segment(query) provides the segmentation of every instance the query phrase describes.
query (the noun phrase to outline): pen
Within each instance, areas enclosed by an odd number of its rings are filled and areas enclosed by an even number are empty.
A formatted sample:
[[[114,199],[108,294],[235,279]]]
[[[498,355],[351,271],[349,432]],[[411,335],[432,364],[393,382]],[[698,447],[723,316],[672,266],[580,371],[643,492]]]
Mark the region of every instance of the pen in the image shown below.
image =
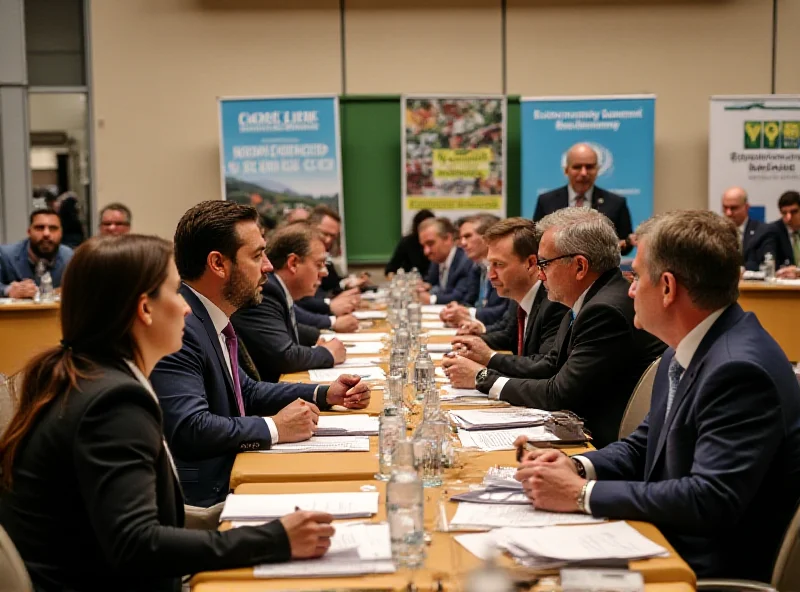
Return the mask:
[[[517,462],[521,462],[525,451],[532,451],[539,450],[538,447],[528,442],[527,442],[517,448],[516,454],[516,458]]]

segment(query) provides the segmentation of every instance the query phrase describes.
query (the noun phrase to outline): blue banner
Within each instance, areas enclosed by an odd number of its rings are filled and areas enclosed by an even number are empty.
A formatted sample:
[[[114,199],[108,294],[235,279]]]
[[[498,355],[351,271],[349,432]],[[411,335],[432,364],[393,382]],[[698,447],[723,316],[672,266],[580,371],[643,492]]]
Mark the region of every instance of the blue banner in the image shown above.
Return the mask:
[[[654,142],[655,96],[622,96],[612,97],[523,98],[521,103],[522,215],[531,218],[540,194],[566,185],[566,152],[576,143],[586,143],[592,146],[598,155],[598,175],[595,183],[598,187],[625,197],[631,214],[634,229],[653,214]]]
[[[267,224],[278,224],[289,211],[300,208],[310,209],[319,204],[324,204],[341,213],[341,170],[338,101],[335,96],[328,97],[220,99],[220,150],[222,173],[222,195],[226,199],[255,206]]]

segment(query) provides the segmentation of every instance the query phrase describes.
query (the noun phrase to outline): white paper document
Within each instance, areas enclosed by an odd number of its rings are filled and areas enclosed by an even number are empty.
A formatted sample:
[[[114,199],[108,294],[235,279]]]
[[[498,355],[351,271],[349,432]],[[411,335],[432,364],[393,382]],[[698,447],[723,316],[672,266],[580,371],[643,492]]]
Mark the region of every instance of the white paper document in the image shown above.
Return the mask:
[[[230,520],[265,520],[279,518],[293,512],[298,508],[302,510],[330,513],[337,519],[360,518],[371,517],[378,512],[380,493],[376,492],[338,492],[334,493],[261,494],[231,494],[227,496],[220,518],[221,521]]]
[[[388,293],[386,290],[377,290],[364,292],[361,295],[362,300],[371,301],[375,301],[383,299],[387,297]]]
[[[320,382],[322,383],[333,382],[340,376],[344,374],[354,375],[358,375],[364,380],[381,380],[385,378],[385,372],[378,366],[351,366],[349,367],[338,367],[322,369],[315,369],[309,370],[309,377],[312,382]]]
[[[431,321],[440,321],[440,315],[437,313],[429,313],[427,314],[422,314],[421,316],[421,320],[422,322]]]
[[[445,328],[444,322],[440,320],[435,321],[421,321],[421,329],[441,329]]]
[[[354,317],[358,320],[378,320],[387,318],[387,311],[371,310],[357,310],[352,313]]]
[[[373,354],[381,353],[384,347],[383,343],[379,342],[356,342],[354,343],[345,343],[345,350],[348,355]]]
[[[389,573],[393,573],[396,569],[391,559],[391,544],[388,524],[363,524],[343,525],[337,524],[335,533],[331,540],[331,547],[326,555],[318,559],[306,560],[297,560],[279,564],[266,564],[254,567],[254,577],[259,578],[321,577]]]
[[[546,411],[520,407],[514,407],[500,410],[461,410],[449,412],[451,419],[456,426],[469,430],[480,429],[500,429],[516,427],[528,427],[543,424],[550,414]]]
[[[542,426],[523,428],[511,428],[499,430],[466,430],[458,427],[458,435],[463,447],[478,448],[485,452],[493,451],[514,450],[514,441],[520,436],[525,436],[532,441],[559,441],[558,437],[548,431]]]
[[[355,414],[353,415],[332,415],[320,416],[318,420],[316,436],[362,435],[363,436],[378,435],[379,429],[379,418],[361,414]]]
[[[451,351],[453,346],[449,343],[441,344],[443,343],[428,343],[427,348],[428,352],[433,352],[446,353]]]
[[[604,521],[585,514],[580,514],[549,512],[536,510],[533,506],[460,502],[456,513],[450,523],[450,527],[454,529],[481,528],[517,527],[539,527],[563,524],[577,524],[598,523]]]
[[[429,329],[425,329],[424,332],[428,334],[428,336],[456,336],[457,332],[457,328],[433,328]]]
[[[312,436],[309,440],[293,443],[278,443],[268,450],[261,450],[255,452],[265,454],[295,453],[332,452],[369,452],[369,436]]]
[[[447,306],[444,304],[427,304],[425,305],[421,305],[421,311],[423,315],[427,315],[434,314],[438,316]]]
[[[456,388],[451,385],[447,385],[442,388],[442,393],[440,396],[440,401],[449,401],[464,398],[480,398],[485,399],[489,396],[475,389],[462,389]]]
[[[334,368],[350,368],[362,366],[370,366],[378,364],[382,361],[379,357],[368,357],[362,356],[348,359],[344,362],[335,365]]]
[[[321,335],[324,339],[329,340],[336,338],[345,343],[352,342],[380,342],[383,338],[388,338],[388,334],[384,332],[365,332],[363,333],[326,333]]]
[[[429,353],[432,361],[436,362],[438,361],[442,361],[444,357],[444,353],[440,352],[434,353]]]

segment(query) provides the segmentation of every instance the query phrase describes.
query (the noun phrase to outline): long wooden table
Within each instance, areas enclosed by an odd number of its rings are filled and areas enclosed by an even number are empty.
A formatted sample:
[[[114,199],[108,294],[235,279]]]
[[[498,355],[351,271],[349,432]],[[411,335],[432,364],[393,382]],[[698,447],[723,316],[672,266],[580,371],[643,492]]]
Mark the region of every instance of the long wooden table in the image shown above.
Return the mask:
[[[786,354],[790,361],[800,362],[800,322],[798,318],[800,311],[800,286],[754,281],[742,281],[740,285],[739,303],[744,310],[752,312],[756,315],[763,326],[778,343]]]
[[[60,314],[60,304],[56,303],[35,304],[31,301],[27,302],[20,301],[9,304],[0,304],[0,364],[0,372],[9,376],[21,370],[29,359],[43,350],[58,344],[61,339]]]

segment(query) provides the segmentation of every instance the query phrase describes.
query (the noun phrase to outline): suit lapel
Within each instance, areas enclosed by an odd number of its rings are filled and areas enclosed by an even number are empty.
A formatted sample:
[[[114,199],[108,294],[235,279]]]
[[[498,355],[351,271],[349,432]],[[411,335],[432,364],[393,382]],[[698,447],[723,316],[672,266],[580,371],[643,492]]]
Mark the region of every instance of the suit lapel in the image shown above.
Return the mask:
[[[532,344],[531,342],[534,332],[533,328],[547,293],[544,285],[540,285],[539,289],[532,305],[530,313],[527,317],[526,322],[526,331],[524,343],[524,352],[518,355],[532,355],[536,352],[531,349]]]
[[[294,336],[295,344],[299,344],[299,337],[295,323],[296,323],[296,318],[293,322],[293,316],[283,289],[278,280],[273,274],[269,274],[268,279],[268,284],[271,284],[275,288],[276,296],[279,300],[283,309],[285,321],[291,329],[291,334]]]
[[[563,186],[557,195],[556,204],[557,207],[554,211],[565,208],[569,206],[569,196],[567,186]]]

